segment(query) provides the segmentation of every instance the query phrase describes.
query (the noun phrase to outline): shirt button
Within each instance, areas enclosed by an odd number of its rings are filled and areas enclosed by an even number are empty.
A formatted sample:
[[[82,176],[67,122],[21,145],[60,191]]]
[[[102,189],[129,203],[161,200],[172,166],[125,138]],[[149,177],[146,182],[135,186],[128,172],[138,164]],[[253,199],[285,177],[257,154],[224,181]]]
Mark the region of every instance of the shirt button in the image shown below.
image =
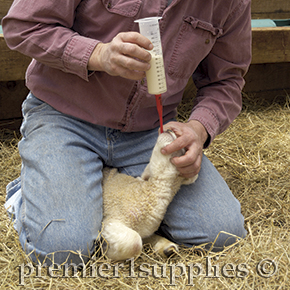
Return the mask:
[[[208,40],[207,38],[205,41],[205,44],[209,44],[210,42],[209,38]]]
[[[112,6],[111,2],[108,2],[107,7],[109,10]]]

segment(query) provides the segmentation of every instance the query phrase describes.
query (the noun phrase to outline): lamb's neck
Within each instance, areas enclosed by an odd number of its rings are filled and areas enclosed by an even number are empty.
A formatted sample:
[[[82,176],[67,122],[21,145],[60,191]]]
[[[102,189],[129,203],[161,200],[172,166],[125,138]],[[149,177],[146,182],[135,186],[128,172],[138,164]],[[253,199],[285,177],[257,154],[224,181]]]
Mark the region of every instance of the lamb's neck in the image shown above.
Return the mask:
[[[167,198],[169,194],[170,195],[174,195],[179,189],[182,183],[183,179],[179,176],[173,175],[175,176],[167,177],[152,177],[148,180],[152,185],[154,187],[154,191],[157,197],[163,198]]]
[[[181,184],[181,177],[177,177],[170,179],[166,179],[150,178],[147,183],[147,190],[149,184],[150,192],[154,194],[156,203],[153,207],[147,206],[151,210],[147,213],[147,217],[142,227],[142,228],[137,229],[142,238],[147,236],[151,234],[158,229],[159,226],[164,217],[165,214],[170,203],[179,189]]]

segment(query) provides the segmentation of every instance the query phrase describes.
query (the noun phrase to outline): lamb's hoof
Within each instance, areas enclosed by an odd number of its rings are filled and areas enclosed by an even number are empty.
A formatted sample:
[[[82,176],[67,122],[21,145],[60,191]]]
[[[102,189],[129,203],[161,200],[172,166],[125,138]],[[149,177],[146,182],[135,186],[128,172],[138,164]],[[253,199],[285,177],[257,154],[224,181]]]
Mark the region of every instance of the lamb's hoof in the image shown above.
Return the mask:
[[[166,257],[166,258],[179,251],[178,246],[178,245],[161,236],[154,234],[152,236],[145,239],[144,238],[144,243],[148,243],[152,245],[153,250],[161,256]]]
[[[169,246],[170,247],[164,249],[163,252],[164,256],[168,257],[178,252],[178,250],[179,250],[177,245],[173,243]]]

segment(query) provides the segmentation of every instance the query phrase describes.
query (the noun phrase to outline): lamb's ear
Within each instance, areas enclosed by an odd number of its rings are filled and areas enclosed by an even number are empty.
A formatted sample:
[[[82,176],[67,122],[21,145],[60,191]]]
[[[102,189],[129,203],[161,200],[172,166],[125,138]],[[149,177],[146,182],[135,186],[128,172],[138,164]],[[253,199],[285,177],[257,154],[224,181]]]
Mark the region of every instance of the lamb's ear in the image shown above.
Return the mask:
[[[198,175],[195,176],[191,178],[184,178],[183,182],[181,183],[184,185],[188,185],[194,183],[198,177]]]
[[[147,180],[149,179],[151,175],[150,168],[150,163],[148,164],[147,165],[142,174],[141,177],[143,180]]]

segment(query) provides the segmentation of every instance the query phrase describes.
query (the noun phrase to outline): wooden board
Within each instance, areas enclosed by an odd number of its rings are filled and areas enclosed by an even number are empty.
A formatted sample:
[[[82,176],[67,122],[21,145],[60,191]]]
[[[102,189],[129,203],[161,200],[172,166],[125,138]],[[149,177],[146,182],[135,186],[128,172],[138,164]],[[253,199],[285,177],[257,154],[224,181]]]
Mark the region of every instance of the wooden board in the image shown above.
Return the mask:
[[[283,19],[290,18],[290,1],[288,0],[252,0],[251,9],[252,7],[252,18],[255,19],[269,18],[272,19]],[[0,0],[0,19],[2,19],[2,17],[6,15],[13,1],[14,0]]]
[[[9,9],[12,4],[13,0],[0,0],[0,20],[6,15]]]
[[[252,39],[252,64],[265,63],[273,63],[290,62],[290,27],[276,27],[272,28],[253,28],[252,31],[253,36]],[[25,71],[31,60],[31,59],[15,51],[12,51],[8,48],[2,35],[0,33],[0,81],[23,80],[25,77]]]
[[[0,130],[6,130],[6,129],[14,131],[18,134],[20,133],[20,127],[23,119],[21,118],[13,118],[15,119],[5,120],[0,120]]]
[[[5,120],[22,117],[21,112],[21,105],[23,101],[27,95],[29,91],[25,85],[25,81],[23,79],[22,81],[18,81],[0,82],[0,120]]]
[[[290,63],[279,63],[277,64],[272,63],[268,64],[252,64],[249,69],[245,77],[246,84],[242,91],[248,95],[262,98],[271,99],[281,96],[285,98],[286,94],[290,95]],[[191,101],[192,95],[196,95],[197,90],[191,78],[186,87],[183,99],[184,102]]]
[[[25,56],[18,52],[10,50],[7,46],[2,33],[1,35],[0,33],[0,81],[11,81],[24,80],[26,70],[31,60],[32,59],[26,56]]]
[[[290,62],[290,27],[276,27],[272,28],[253,28],[252,31],[253,35],[252,42],[252,64],[267,63],[273,63]],[[0,35],[0,81],[23,80],[25,77],[25,71],[31,60],[30,58],[23,55],[8,48],[2,35]]]
[[[290,62],[290,27],[274,27],[270,28],[252,28],[252,64],[263,63],[271,63]]]
[[[245,86],[244,91],[254,93],[262,91],[267,91],[290,90],[290,62],[286,63],[260,64],[251,65],[247,74],[245,78],[246,82]]]
[[[252,28],[253,37],[252,44],[252,64],[246,77],[246,85],[243,91],[248,94],[253,94],[257,97],[266,98],[273,98],[279,95],[290,95],[290,27],[277,27],[273,28]],[[2,35],[0,33],[0,128],[8,128],[17,130],[21,123],[22,118],[21,113],[21,104],[28,93],[28,89],[25,86],[25,71],[31,59],[17,52],[12,51],[8,48]],[[267,18],[274,19],[290,19],[290,0],[252,0],[252,19],[263,19]],[[14,0],[0,0],[0,20],[6,15],[13,1]]]
[[[274,19],[285,19],[290,18],[290,1],[288,0],[252,0],[251,6],[252,12],[252,18],[255,19],[263,19],[267,18]]]

